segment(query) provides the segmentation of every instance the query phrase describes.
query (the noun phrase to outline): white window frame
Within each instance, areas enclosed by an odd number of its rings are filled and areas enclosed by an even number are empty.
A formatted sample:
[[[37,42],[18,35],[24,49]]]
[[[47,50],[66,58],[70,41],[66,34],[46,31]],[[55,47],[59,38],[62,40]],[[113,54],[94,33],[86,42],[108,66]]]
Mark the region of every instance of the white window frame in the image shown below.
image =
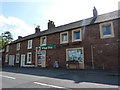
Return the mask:
[[[114,37],[114,31],[113,26],[113,22],[111,21],[112,22],[107,22],[99,24],[100,30],[100,38],[102,39],[106,38],[110,38]],[[103,31],[102,28],[103,26],[107,26],[110,25],[111,27],[111,33],[113,34],[106,36],[108,35],[103,35]]]
[[[5,59],[6,64],[8,62],[8,58],[9,58],[8,54],[6,54]]]
[[[74,29],[76,30],[72,30],[72,42],[81,41],[82,41],[82,34],[81,29]],[[80,39],[74,40],[74,33],[78,31],[80,31]]]
[[[16,63],[19,63],[20,59],[20,54],[19,54],[20,53],[16,54]],[[19,57],[17,56],[19,55]]]
[[[32,49],[32,44],[32,40],[28,40],[28,49]],[[29,45],[30,43],[31,45]]]
[[[40,44],[41,46],[45,46],[47,42],[47,37],[46,36],[42,36],[40,39]],[[46,43],[44,44],[42,44],[42,41],[44,37],[46,39]]]
[[[32,52],[28,52],[27,55],[27,63],[30,64],[32,63]],[[30,57],[31,60],[29,62],[29,56],[28,58],[29,54],[31,54],[31,59]]]
[[[60,33],[60,44],[67,43],[68,43],[68,39],[69,35],[68,37],[68,32],[69,31]],[[62,38],[64,34],[67,34],[67,41],[62,41]]]
[[[16,49],[17,51],[20,50],[20,43],[17,43]]]
[[[6,48],[6,52],[9,52],[9,45],[7,45]]]

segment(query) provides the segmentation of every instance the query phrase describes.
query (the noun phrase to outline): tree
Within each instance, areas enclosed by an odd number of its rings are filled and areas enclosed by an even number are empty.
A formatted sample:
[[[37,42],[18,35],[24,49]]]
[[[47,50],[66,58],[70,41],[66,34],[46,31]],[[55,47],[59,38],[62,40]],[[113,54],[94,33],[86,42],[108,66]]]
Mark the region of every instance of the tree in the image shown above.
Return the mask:
[[[3,33],[2,33],[0,37],[0,48],[5,48],[5,45],[9,43],[13,40],[12,34],[8,31],[7,31]]]

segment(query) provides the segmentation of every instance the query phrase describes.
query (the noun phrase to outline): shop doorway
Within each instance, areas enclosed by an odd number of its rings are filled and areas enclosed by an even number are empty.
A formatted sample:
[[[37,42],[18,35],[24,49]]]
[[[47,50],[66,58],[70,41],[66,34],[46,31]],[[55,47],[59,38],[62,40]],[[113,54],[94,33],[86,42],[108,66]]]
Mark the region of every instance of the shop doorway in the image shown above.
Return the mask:
[[[46,51],[37,51],[36,54],[36,66],[39,67],[46,67]]]

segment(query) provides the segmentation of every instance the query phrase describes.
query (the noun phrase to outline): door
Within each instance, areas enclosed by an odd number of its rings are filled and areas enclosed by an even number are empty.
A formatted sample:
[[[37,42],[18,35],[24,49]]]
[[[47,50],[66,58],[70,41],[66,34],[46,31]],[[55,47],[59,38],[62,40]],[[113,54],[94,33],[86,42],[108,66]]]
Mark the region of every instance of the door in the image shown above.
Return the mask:
[[[25,54],[21,55],[21,67],[25,65],[25,55],[23,55]]]
[[[37,66],[40,67],[46,67],[46,51],[41,51],[37,52]]]
[[[9,64],[10,66],[14,66],[14,55],[10,55],[9,58]]]

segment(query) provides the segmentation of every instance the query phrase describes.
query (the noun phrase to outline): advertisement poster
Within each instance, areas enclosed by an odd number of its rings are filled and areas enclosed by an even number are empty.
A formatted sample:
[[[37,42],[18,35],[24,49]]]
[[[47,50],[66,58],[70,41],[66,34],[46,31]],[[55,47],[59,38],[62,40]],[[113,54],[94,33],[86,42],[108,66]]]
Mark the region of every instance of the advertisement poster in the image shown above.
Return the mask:
[[[78,61],[80,63],[84,62],[83,61],[83,56],[82,49],[70,49],[72,50],[68,50],[68,61]]]
[[[37,52],[37,65],[40,67],[45,67],[46,54],[44,51],[39,51],[41,52]]]

